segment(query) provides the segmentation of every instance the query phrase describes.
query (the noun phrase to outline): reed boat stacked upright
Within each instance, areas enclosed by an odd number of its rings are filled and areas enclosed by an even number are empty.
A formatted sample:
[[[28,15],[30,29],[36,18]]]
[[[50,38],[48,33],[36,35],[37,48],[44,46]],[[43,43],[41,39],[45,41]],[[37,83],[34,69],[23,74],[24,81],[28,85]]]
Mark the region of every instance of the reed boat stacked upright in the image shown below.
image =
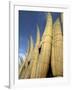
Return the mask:
[[[32,59],[34,47],[34,45],[32,37],[31,37],[30,41],[31,39],[31,43],[30,52],[28,57],[27,68],[25,70],[24,78],[26,79],[30,78],[32,65],[32,60],[34,59]]]
[[[32,60],[33,58],[32,64],[31,77],[32,78],[36,78],[37,66],[39,58],[39,51],[40,39],[40,33],[38,25],[37,28],[37,35],[35,47],[33,53],[33,55]]]
[[[53,26],[53,36],[52,47],[52,51],[51,64],[53,76],[63,76],[63,38],[61,30],[61,26],[59,18],[57,18],[57,19]]]
[[[52,37],[52,17],[51,13],[48,13],[47,18],[46,26],[42,37],[41,44],[41,51],[39,57],[38,65],[37,66],[36,77],[38,78],[42,78],[46,77],[49,67],[50,57],[51,51]]]
[[[19,74],[19,78],[22,79],[26,78],[25,77],[26,72],[28,67],[28,65],[31,61],[32,54],[34,46],[33,43],[32,37],[30,37],[30,44],[28,44],[28,46],[27,53],[28,51],[26,59],[22,66],[21,67]]]

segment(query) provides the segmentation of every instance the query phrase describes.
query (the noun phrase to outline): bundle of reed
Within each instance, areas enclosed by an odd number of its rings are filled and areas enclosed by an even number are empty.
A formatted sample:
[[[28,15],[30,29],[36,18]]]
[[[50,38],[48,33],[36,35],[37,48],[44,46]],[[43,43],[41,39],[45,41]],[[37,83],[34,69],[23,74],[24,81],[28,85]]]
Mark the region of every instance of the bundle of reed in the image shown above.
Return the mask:
[[[47,18],[46,26],[42,37],[41,46],[41,51],[39,57],[37,68],[36,75],[37,78],[42,78],[46,77],[49,67],[50,58],[51,50],[52,36],[52,18],[51,13],[48,13]]]
[[[30,37],[30,44],[29,48],[30,46],[27,57],[26,58],[25,63],[23,63],[23,64],[20,71],[19,78],[21,79],[25,78],[26,74],[29,64],[31,61],[33,50],[34,47],[32,37]]]
[[[32,67],[31,74],[31,78],[36,78],[37,65],[38,64],[39,56],[39,50],[40,38],[40,33],[38,25],[37,27],[37,35],[35,47],[33,53],[33,55],[32,60],[33,58]]]
[[[32,62],[32,58],[34,47],[33,41],[32,36],[30,40],[31,40],[30,52],[28,58],[27,62],[28,60],[27,67],[25,70],[24,78],[26,78],[24,79],[30,78],[31,72]]]
[[[53,76],[63,76],[63,38],[61,30],[61,26],[59,18],[58,18],[54,24],[53,27],[53,36],[52,47],[52,51],[51,64]]]

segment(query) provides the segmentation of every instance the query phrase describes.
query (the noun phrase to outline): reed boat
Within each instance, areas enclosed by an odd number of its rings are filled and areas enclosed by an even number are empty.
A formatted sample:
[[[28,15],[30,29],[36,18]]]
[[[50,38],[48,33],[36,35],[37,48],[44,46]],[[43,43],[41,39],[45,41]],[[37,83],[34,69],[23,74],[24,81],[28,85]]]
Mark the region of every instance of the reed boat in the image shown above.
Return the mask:
[[[20,75],[22,68],[28,66],[26,65],[27,61],[28,60],[26,60],[29,54],[30,48],[30,43],[28,39],[28,44],[26,56],[25,60],[22,61],[22,64],[20,60],[19,67],[19,75]]]
[[[28,44],[28,46],[27,53],[28,51],[27,56],[25,62],[23,63],[20,69],[19,76],[20,79],[24,79],[26,73],[27,67],[28,69],[28,65],[30,62],[32,53],[33,47],[33,41],[31,36],[30,38],[30,44]]]
[[[20,69],[19,70],[19,78],[22,79],[24,78],[24,71],[26,67],[27,69],[27,61],[28,63],[27,59],[30,51],[30,41],[28,39],[28,41],[27,53],[26,57],[24,61],[21,65]]]
[[[41,45],[41,51],[39,55],[39,59],[37,67],[36,76],[38,78],[42,78],[46,77],[49,67],[50,57],[51,51],[52,37],[52,17],[51,13],[48,13],[47,18],[47,20],[44,32],[42,38],[40,45]]]
[[[30,45],[30,52],[27,59],[27,68],[25,68],[24,80],[25,79],[31,78],[30,77],[31,73],[32,63],[33,59],[32,59],[34,47],[34,45],[32,37],[30,37],[31,44]]]
[[[53,34],[52,47],[52,52],[51,61],[51,65],[53,76],[63,76],[63,38],[61,30],[61,26],[59,18],[57,18],[57,19],[53,26]]]
[[[32,60],[33,58],[32,65],[31,74],[31,78],[36,78],[36,71],[39,58],[39,50],[40,38],[40,33],[38,25],[37,28],[37,35],[35,47],[33,53],[33,55]]]

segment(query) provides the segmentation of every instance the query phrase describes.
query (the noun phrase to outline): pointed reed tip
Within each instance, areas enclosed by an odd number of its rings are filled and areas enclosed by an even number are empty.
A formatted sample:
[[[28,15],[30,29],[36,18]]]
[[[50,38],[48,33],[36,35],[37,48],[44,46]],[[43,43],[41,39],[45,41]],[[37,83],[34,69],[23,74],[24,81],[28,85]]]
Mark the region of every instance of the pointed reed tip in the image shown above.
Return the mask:
[[[60,24],[60,20],[59,17],[58,17],[55,22],[54,25],[54,26],[58,24]]]

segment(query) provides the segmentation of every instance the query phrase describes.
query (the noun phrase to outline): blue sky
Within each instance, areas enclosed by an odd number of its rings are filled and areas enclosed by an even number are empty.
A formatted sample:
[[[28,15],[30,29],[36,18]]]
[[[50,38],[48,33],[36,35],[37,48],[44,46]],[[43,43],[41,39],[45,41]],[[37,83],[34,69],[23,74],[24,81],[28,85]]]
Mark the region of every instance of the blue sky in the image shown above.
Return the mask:
[[[24,11],[20,10],[19,13],[19,55],[22,55],[26,53],[28,40],[31,35],[32,37],[35,45],[36,37],[37,29],[37,25],[39,25],[40,31],[41,36],[42,36],[46,23],[46,18],[47,12],[43,12],[33,11]],[[58,16],[59,17],[60,17],[60,13],[52,12],[53,24]]]

